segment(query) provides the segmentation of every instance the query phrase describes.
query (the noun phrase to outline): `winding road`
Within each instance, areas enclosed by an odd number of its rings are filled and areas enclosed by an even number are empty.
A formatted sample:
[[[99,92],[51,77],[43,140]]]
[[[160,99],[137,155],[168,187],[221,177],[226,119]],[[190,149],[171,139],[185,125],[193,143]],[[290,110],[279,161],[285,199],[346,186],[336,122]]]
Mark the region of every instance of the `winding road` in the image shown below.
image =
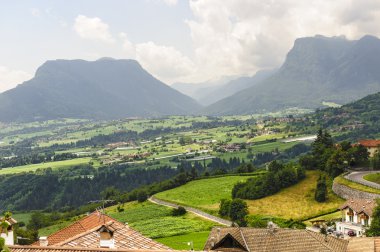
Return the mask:
[[[185,206],[181,206],[183,207],[189,212],[193,213],[203,218],[210,220],[219,224],[227,226],[231,226],[232,224],[232,222],[228,220],[223,219],[209,214],[205,212],[195,208]],[[153,196],[151,196],[148,200],[153,203],[156,204],[160,205],[175,208],[177,208],[182,205],[175,204],[165,201],[158,199]]]
[[[344,176],[347,179],[360,184],[368,186],[373,188],[380,189],[380,184],[366,180],[363,177],[368,174],[376,173],[380,173],[380,171],[354,171]]]

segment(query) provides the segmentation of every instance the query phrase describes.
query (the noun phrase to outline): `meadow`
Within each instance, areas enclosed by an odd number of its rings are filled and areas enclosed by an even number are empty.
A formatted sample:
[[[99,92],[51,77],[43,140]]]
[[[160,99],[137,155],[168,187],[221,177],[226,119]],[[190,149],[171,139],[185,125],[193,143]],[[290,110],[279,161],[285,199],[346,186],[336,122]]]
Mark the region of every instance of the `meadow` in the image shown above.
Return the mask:
[[[293,186],[286,188],[275,194],[261,199],[253,200],[246,200],[249,208],[249,214],[280,217],[287,219],[296,219],[301,220],[310,218],[319,215],[332,212],[338,208],[344,201],[338,197],[329,189],[328,200],[323,203],[319,203],[314,200],[314,194],[317,181],[320,173],[317,171],[307,171],[305,179]],[[184,205],[195,207],[216,214],[219,206],[220,200],[224,198],[231,199],[231,193],[234,183],[248,179],[248,177],[231,176],[231,177],[212,178],[193,181],[183,186],[170,190],[156,194],[157,198]]]
[[[38,169],[43,169],[50,168],[54,169],[70,167],[78,165],[87,164],[90,162],[91,158],[87,157],[83,158],[79,158],[68,160],[52,162],[49,162],[37,164],[33,164],[21,166],[18,166],[10,168],[4,168],[0,169],[0,175],[11,174],[19,173],[24,172],[33,172],[37,170]]]
[[[219,204],[222,199],[230,199],[233,186],[238,182],[243,182],[247,180],[250,176],[228,176],[226,177],[213,178],[207,179],[203,179],[190,182],[180,187],[172,189],[167,191],[161,192],[155,195],[156,198],[168,201],[182,205],[198,208],[211,213],[216,214],[219,208]]]

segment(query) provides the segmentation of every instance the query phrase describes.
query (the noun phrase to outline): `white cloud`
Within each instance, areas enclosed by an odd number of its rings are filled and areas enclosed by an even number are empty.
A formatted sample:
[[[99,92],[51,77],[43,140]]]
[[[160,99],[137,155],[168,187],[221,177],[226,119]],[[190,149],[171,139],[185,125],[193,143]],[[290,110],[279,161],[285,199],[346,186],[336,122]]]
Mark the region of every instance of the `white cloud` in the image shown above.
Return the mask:
[[[74,27],[73,27],[76,32],[81,38],[93,40],[97,40],[102,41],[107,43],[111,43],[115,42],[115,40],[111,34],[109,30],[109,28],[108,24],[104,23],[100,18],[96,17],[91,18],[83,15],[78,15],[75,20]]]
[[[349,0],[324,1],[314,0],[307,1],[291,0],[275,0],[271,1],[253,0],[199,0],[190,2],[190,7],[195,19],[185,21],[190,28],[195,56],[193,60],[197,67],[197,74],[193,76],[193,80],[214,78],[218,75],[246,75],[253,74],[260,69],[280,66],[296,38],[320,34],[328,36],[345,35],[351,39],[356,39],[366,34],[380,35],[380,31],[377,27],[380,22],[380,2],[376,0],[365,0],[361,1]]]
[[[20,70],[16,70],[8,69],[10,68],[4,66],[0,66],[0,93],[12,88],[14,88],[16,85],[21,83],[32,78],[32,75],[26,72]]]
[[[37,8],[31,8],[30,10],[31,14],[35,17],[40,17],[41,15],[41,11]]]
[[[165,4],[170,5],[168,6],[173,6],[177,4],[178,0],[163,0]]]
[[[175,81],[178,81],[185,78],[191,74],[192,74],[195,69],[193,62],[187,57],[173,47],[158,45],[150,41],[151,42],[137,44],[135,45],[136,51],[136,60],[146,69],[161,80],[169,84]]]

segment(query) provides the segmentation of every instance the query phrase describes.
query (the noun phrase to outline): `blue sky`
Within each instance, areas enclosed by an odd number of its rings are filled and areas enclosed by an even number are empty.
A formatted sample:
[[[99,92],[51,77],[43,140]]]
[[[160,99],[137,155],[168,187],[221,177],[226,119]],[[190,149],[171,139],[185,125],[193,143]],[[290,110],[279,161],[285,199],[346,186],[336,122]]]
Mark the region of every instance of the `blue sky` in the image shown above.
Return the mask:
[[[296,38],[318,34],[329,36],[345,35],[348,39],[357,39],[366,34],[379,35],[378,25],[380,21],[380,0],[341,0],[325,1],[311,0],[307,1],[289,0],[136,0],[80,0],[76,1],[52,0],[15,1],[3,0],[0,6],[0,32],[1,36],[0,59],[0,92],[13,87],[32,77],[37,68],[47,60],[62,59],[78,59],[95,60],[100,57],[131,58],[138,60],[142,66],[155,76],[169,84],[176,82],[199,82],[218,79],[223,76],[253,75],[257,70],[277,67],[281,64]]]

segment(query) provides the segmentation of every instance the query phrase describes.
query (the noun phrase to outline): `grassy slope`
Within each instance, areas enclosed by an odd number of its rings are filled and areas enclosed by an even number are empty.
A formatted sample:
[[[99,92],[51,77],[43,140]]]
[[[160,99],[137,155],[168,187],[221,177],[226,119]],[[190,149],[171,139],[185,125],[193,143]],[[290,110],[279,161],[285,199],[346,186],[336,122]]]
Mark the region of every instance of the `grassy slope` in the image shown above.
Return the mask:
[[[88,164],[88,162],[92,159],[87,157],[85,158],[79,158],[68,160],[54,162],[50,162],[38,164],[33,164],[29,165],[19,166],[11,168],[6,168],[0,169],[0,175],[7,174],[12,174],[17,173],[34,171],[38,169],[45,169],[51,167],[49,168],[55,169],[84,164]]]
[[[304,180],[297,184],[288,188],[283,189],[277,194],[256,200],[247,200],[249,207],[250,214],[268,215],[285,218],[303,219],[335,210],[343,201],[329,190],[328,201],[324,203],[319,203],[314,200],[314,193],[316,184],[319,174],[317,171],[308,171],[307,176]],[[223,177],[221,178],[216,178],[200,180],[191,182],[183,186],[157,194],[156,197],[162,199],[207,210],[215,213],[219,206],[220,199],[227,198],[231,198],[231,191],[234,184],[238,181],[247,179],[247,177]]]
[[[274,195],[266,197],[262,199],[248,201],[250,214],[263,214],[285,218],[302,219],[324,213],[330,212],[336,210],[344,201],[334,194],[330,188],[328,196],[328,201],[323,203],[319,203],[314,200],[314,194],[317,181],[319,175],[319,171],[308,171],[305,179],[295,185],[284,189]]]
[[[220,200],[226,198],[231,198],[231,192],[233,185],[240,181],[245,181],[250,177],[240,176],[227,176],[229,177],[224,177],[207,179],[203,179],[190,182],[180,187],[170,190],[159,193],[155,195],[157,198],[173,202],[198,208],[206,211],[215,213],[218,211]]]
[[[363,178],[366,180],[380,184],[380,173],[376,173],[374,174],[369,174],[364,176]]]

